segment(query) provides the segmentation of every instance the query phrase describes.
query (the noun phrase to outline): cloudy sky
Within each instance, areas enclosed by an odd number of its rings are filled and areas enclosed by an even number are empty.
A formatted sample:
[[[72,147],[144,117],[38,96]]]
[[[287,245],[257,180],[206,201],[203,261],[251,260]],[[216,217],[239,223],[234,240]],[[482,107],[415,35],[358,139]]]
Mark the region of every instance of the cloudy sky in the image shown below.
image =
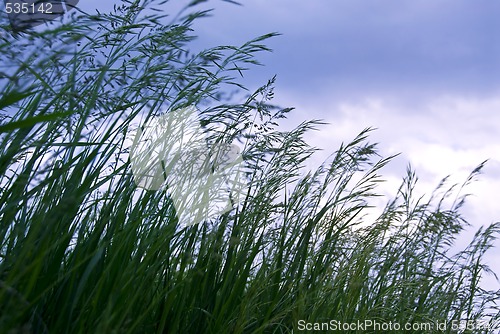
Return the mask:
[[[239,45],[254,37],[271,32],[282,33],[267,44],[274,49],[273,53],[261,55],[259,59],[266,66],[251,69],[245,79],[249,88],[256,88],[276,74],[275,104],[297,107],[289,122],[296,124],[305,119],[320,118],[331,123],[309,137],[309,142],[330,154],[343,141],[348,141],[367,126],[377,128],[370,140],[380,143],[380,153],[384,156],[401,153],[383,172],[387,182],[382,191],[394,195],[409,162],[417,170],[421,193],[430,193],[443,177],[451,175],[451,182],[462,183],[473,169],[485,159],[490,159],[481,178],[466,190],[473,193],[464,209],[465,216],[476,227],[500,220],[500,209],[495,199],[500,185],[500,33],[500,2],[488,0],[425,0],[415,1],[377,0],[262,0],[242,1],[243,7],[214,0],[199,8],[215,8],[214,16],[195,24],[199,47],[227,44]],[[78,5],[83,10],[109,10],[116,1],[89,0]],[[489,263],[500,275],[500,249],[495,249],[488,258]],[[178,0],[167,4],[166,10],[174,10],[185,2]],[[457,242],[463,247],[471,238],[470,232]]]

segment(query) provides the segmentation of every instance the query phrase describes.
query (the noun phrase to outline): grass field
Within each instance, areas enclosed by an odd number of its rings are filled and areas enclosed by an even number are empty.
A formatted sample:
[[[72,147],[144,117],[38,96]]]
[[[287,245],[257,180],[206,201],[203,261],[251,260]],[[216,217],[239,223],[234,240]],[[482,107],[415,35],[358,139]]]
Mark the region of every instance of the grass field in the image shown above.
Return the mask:
[[[162,17],[161,1],[126,1],[112,13],[96,15],[77,14],[71,23],[16,35],[3,34],[0,45],[4,76],[0,81],[0,178],[0,333],[270,333],[311,332],[310,323],[371,321],[415,325],[407,333],[493,333],[493,329],[461,331],[450,325],[464,319],[475,325],[499,321],[499,291],[485,291],[479,283],[488,270],[482,259],[499,235],[500,223],[479,229],[470,245],[457,254],[451,251],[455,239],[467,224],[459,211],[466,198],[468,184],[481,172],[482,163],[459,188],[444,181],[428,199],[414,197],[417,177],[410,167],[393,199],[389,198],[381,216],[366,222],[369,203],[383,179],[379,171],[392,159],[379,157],[376,145],[369,142],[369,128],[339,147],[317,170],[306,172],[303,167],[315,150],[304,139],[309,131],[321,130],[321,121],[311,120],[290,131],[280,131],[279,123],[293,110],[272,105],[274,79],[254,92],[245,91],[238,80],[245,71],[258,63],[258,53],[270,51],[265,42],[276,34],[265,35],[238,46],[217,46],[192,55],[188,50],[195,35],[191,24],[209,14],[193,4],[177,16]],[[130,128],[140,116],[146,121],[162,112],[197,105],[204,128],[214,141],[243,143],[249,188],[243,200],[233,210],[211,220],[191,226],[180,225],[167,190],[147,191],[134,185],[126,143]],[[446,328],[419,329],[417,324],[446,322]],[[235,102],[230,93],[236,88],[248,95],[242,102]],[[347,333],[376,332],[373,328],[343,330]],[[395,328],[384,332],[404,332]]]

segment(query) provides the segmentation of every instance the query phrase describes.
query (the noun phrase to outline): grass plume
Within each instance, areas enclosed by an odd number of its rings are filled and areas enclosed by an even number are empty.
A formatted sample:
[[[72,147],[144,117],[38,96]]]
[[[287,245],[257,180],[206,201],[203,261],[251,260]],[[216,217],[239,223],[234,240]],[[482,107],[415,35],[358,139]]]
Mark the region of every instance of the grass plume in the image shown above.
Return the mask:
[[[258,53],[270,51],[265,42],[276,34],[263,35],[239,46],[217,46],[192,55],[189,51],[193,22],[209,15],[194,1],[172,19],[161,10],[167,1],[123,1],[111,14],[74,14],[72,22],[14,36],[2,34],[0,49],[6,68],[1,69],[0,102],[3,117],[0,127],[0,333],[15,333],[23,330],[40,333],[290,333],[301,319],[310,322],[373,320],[403,323],[465,319],[498,321],[498,291],[484,291],[478,281],[488,270],[482,259],[498,235],[499,222],[478,230],[470,246],[458,253],[450,252],[456,238],[467,224],[459,212],[465,198],[444,182],[436,189],[445,193],[426,202],[414,195],[417,177],[410,168],[395,198],[389,201],[382,214],[366,224],[370,198],[377,195],[377,185],[383,180],[379,172],[392,158],[379,158],[376,145],[368,142],[369,128],[334,152],[316,171],[304,172],[304,165],[316,150],[305,142],[306,133],[321,128],[321,120],[306,121],[291,131],[281,131],[278,123],[292,111],[271,105],[273,79],[238,103],[232,102],[231,89],[246,89],[237,81],[246,69],[257,64]],[[187,227],[180,225],[167,190],[149,191],[137,189],[131,173],[127,142],[130,129],[141,116],[143,123],[162,113],[193,105],[198,107],[203,125],[213,142],[243,142],[249,190],[244,199],[233,210],[207,222]],[[448,208],[443,199],[455,194],[458,199]],[[482,163],[465,182],[465,186],[481,172]],[[445,332],[456,333],[450,326]]]

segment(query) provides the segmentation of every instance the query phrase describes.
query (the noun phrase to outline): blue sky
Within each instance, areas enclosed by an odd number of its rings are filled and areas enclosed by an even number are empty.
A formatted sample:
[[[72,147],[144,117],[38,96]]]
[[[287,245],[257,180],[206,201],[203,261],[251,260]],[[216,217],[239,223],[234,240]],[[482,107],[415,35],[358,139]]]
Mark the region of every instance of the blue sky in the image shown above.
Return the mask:
[[[259,59],[266,67],[253,67],[244,80],[250,88],[256,88],[276,74],[275,102],[285,107],[297,107],[288,124],[298,124],[304,119],[321,118],[331,123],[308,138],[310,143],[329,153],[335,150],[341,142],[350,140],[364,128],[369,126],[377,128],[370,138],[380,144],[382,156],[402,152],[383,172],[388,181],[383,190],[389,195],[394,195],[408,163],[412,164],[420,178],[420,191],[428,194],[444,176],[452,174],[452,182],[463,182],[470,171],[485,159],[491,159],[479,181],[467,189],[474,194],[464,209],[466,216],[475,227],[500,220],[500,211],[495,196],[500,186],[500,37],[500,2],[488,0],[421,0],[417,1],[385,0],[256,0],[243,2],[243,7],[213,0],[199,8],[215,8],[214,16],[195,24],[198,48],[227,44],[239,45],[254,37],[271,32],[283,33],[267,43],[275,52],[261,55]],[[116,1],[107,2],[91,0],[78,5],[83,10],[109,10]],[[493,251],[488,259],[493,268],[500,272],[500,250]],[[166,10],[174,12],[186,2],[178,0],[167,3]],[[458,243],[463,247],[470,238],[465,235]]]

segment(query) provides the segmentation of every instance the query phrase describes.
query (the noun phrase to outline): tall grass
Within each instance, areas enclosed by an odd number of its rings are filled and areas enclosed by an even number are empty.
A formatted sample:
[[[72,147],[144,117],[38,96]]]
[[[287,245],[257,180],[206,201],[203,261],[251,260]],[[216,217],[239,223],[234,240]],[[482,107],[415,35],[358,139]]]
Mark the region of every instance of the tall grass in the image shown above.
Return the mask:
[[[255,63],[258,52],[269,51],[264,42],[275,34],[264,35],[239,46],[218,46],[192,55],[189,51],[193,22],[208,15],[193,1],[178,16],[164,16],[165,1],[124,1],[113,13],[93,15],[78,13],[70,23],[12,36],[4,34],[0,43],[3,64],[0,97],[3,120],[0,126],[0,332],[5,333],[286,333],[299,330],[298,320],[318,323],[333,320],[346,323],[370,319],[401,324],[463,319],[498,321],[499,292],[482,290],[480,278],[489,271],[482,258],[499,233],[499,223],[478,230],[471,244],[461,252],[452,253],[453,243],[467,224],[459,212],[466,197],[443,181],[431,199],[415,198],[416,175],[410,168],[395,198],[390,200],[380,216],[368,221],[369,203],[382,179],[379,172],[392,158],[379,158],[376,145],[368,142],[369,128],[338,149],[315,171],[305,172],[303,167],[315,150],[303,140],[307,133],[321,127],[321,121],[304,122],[292,131],[281,131],[278,124],[292,109],[281,109],[271,104],[273,80],[236,104],[229,93],[234,88],[245,89],[236,79]],[[249,186],[245,199],[224,215],[194,226],[180,225],[167,190],[147,191],[135,186],[127,154],[129,130],[141,116],[143,123],[155,115],[193,105],[199,108],[203,126],[213,141],[243,143]],[[482,163],[464,183],[464,187],[480,173]],[[448,325],[446,333],[458,332]],[[446,206],[451,195],[457,200]]]

